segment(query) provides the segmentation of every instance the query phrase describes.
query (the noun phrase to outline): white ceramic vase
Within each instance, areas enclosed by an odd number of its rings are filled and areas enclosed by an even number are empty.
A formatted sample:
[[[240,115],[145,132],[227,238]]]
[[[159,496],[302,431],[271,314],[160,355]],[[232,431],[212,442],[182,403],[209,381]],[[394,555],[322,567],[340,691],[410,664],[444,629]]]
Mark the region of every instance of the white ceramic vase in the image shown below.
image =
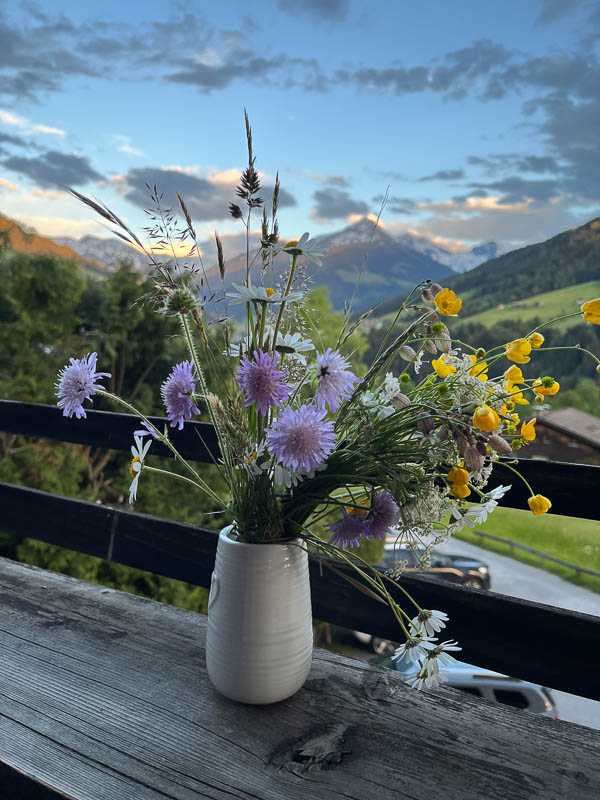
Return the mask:
[[[215,688],[228,698],[247,704],[266,704],[280,701],[294,694],[304,683],[310,670],[313,645],[311,603],[307,553],[301,540],[284,544],[246,544],[237,541],[230,525],[220,532],[209,597],[206,657],[208,675]]]

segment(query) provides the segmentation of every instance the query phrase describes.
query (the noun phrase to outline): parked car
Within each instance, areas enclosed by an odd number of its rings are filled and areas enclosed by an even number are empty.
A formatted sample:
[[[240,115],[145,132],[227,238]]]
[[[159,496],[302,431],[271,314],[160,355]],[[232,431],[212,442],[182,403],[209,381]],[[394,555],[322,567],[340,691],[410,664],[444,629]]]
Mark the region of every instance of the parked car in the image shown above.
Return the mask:
[[[404,571],[408,574],[420,572],[447,581],[476,589],[491,589],[491,579],[488,565],[478,560],[465,556],[450,554],[444,554],[434,550],[431,554],[431,566],[424,570],[419,570],[418,563],[420,551],[411,550],[392,544],[386,544],[384,558],[378,566],[383,569],[388,569],[405,560],[407,564]]]
[[[457,663],[440,668],[440,674],[447,678],[447,685],[461,690],[470,694],[540,715],[556,719],[560,718],[551,690],[545,687],[462,662]],[[416,671],[416,665],[407,663],[404,659],[392,660],[391,655],[394,649],[390,647],[389,652],[373,660],[372,663],[401,672],[408,676]]]
[[[408,574],[419,573],[439,579],[476,589],[489,589],[491,585],[489,567],[483,562],[464,556],[443,554],[434,550],[431,554],[431,566],[424,570],[420,570],[418,566],[419,551],[410,550],[392,543],[386,544],[384,558],[377,566],[381,569],[389,569],[405,560],[407,564],[404,571]],[[387,643],[384,639],[354,630],[355,637],[363,644],[371,648],[376,654],[380,655],[386,652]]]

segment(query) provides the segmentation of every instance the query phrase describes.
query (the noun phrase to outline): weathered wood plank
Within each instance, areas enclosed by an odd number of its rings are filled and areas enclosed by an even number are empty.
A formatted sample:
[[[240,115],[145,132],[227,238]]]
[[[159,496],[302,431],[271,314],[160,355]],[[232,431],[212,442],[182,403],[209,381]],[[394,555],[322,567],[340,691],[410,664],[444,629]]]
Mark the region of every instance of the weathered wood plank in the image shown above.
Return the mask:
[[[0,559],[0,725],[0,760],[75,800],[183,800],[239,798],[250,800],[326,800],[330,798],[398,800],[426,800],[437,795],[464,800],[594,800],[600,793],[600,765],[597,758],[598,733],[578,726],[538,717],[470,697],[453,690],[417,693],[405,687],[399,675],[318,650],[308,682],[295,697],[270,707],[245,707],[218,696],[208,683],[204,662],[205,619],[199,615]]]
[[[0,400],[0,431],[38,438],[47,438],[128,452],[133,442],[133,432],[141,427],[136,417],[128,414],[86,410],[87,420],[68,419],[62,416],[62,411],[55,406]],[[595,466],[526,459],[519,459],[519,469],[535,490],[551,498],[553,506],[550,513],[589,519],[600,519],[600,509],[595,500],[594,488],[600,487],[600,466]],[[170,429],[171,440],[186,459],[210,463],[220,452],[213,427],[206,423],[187,422],[183,431]],[[524,484],[507,470],[497,465],[494,475],[498,482],[512,483],[512,489],[502,500],[503,505],[527,510],[528,492]],[[170,451],[163,445],[155,442],[152,451],[155,455],[170,456]],[[152,416],[150,420],[162,430],[166,419]]]
[[[447,635],[458,639],[463,647],[462,658],[468,662],[574,694],[600,700],[600,686],[591,653],[600,652],[600,618],[496,594],[467,589],[427,578],[406,575],[401,583],[423,607],[441,609],[451,615]],[[215,531],[119,509],[112,509],[84,501],[61,498],[46,492],[0,483],[0,506],[3,510],[2,529],[102,557],[110,555],[114,561],[201,586],[208,586],[214,565],[217,539]],[[315,561],[310,563],[314,618],[393,640],[398,636],[397,624],[388,608],[364,596],[340,577]],[[396,599],[411,613],[403,596],[398,593]]]

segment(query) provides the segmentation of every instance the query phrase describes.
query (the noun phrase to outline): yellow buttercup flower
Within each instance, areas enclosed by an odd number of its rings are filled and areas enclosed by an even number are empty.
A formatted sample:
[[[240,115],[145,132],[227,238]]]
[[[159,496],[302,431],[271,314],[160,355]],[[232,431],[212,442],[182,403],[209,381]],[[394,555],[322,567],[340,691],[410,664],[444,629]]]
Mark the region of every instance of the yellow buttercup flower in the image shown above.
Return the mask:
[[[484,361],[479,361],[475,355],[470,355],[469,357],[474,365],[470,371],[470,375],[478,378],[484,382],[488,380],[487,369],[488,371],[488,364]]]
[[[553,382],[550,386],[545,386],[543,382],[550,382],[539,378],[534,381],[533,386],[535,392],[537,396],[552,396],[557,394],[560,388],[560,384],[555,380]]]
[[[526,382],[522,372],[520,368],[514,364],[504,372],[504,376],[506,379],[514,384],[520,384]]]
[[[476,427],[485,432],[494,430],[500,423],[500,418],[497,412],[492,407],[485,405],[477,407],[474,413],[472,424]]]
[[[528,338],[534,348],[539,348],[545,342],[545,338],[541,333],[535,332]]]
[[[523,440],[527,442],[531,442],[535,440],[536,436],[535,426],[536,418],[534,418],[526,422],[523,422],[521,428],[521,436]]]
[[[583,319],[587,322],[600,325],[600,298],[585,302],[581,307],[581,311],[583,312]]]
[[[459,484],[453,483],[450,488],[450,494],[458,498],[463,499],[471,494],[470,488],[466,485]]]
[[[512,381],[507,381],[506,390],[510,397],[509,402],[513,404],[517,404],[528,405],[529,401],[524,397],[522,393],[516,385]]]
[[[508,343],[505,345],[506,349],[506,357],[515,363],[522,364],[528,363],[530,360],[529,354],[531,353],[532,345],[527,339],[521,338]]]
[[[537,516],[545,513],[552,507],[551,501],[547,498],[539,494],[537,494],[528,499],[528,504],[533,514]]]
[[[456,367],[446,364],[444,355],[442,354],[439,359],[435,359],[431,362],[434,369],[437,374],[440,378],[445,378],[450,375],[456,373]]]
[[[460,311],[462,307],[462,298],[457,298],[454,291],[445,287],[435,295],[434,302],[439,313],[446,316],[456,316]]]
[[[467,485],[469,478],[469,472],[463,468],[459,467],[453,467],[453,469],[448,473],[446,477],[449,482],[459,485]]]

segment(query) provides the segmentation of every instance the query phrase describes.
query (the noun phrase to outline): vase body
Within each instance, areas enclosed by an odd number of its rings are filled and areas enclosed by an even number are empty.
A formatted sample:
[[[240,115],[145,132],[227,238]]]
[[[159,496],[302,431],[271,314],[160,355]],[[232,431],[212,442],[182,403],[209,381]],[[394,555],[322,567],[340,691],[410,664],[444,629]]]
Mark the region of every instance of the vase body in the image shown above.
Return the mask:
[[[284,544],[248,544],[237,542],[232,525],[220,532],[209,598],[206,649],[207,671],[212,684],[222,694],[236,701],[251,704],[265,704],[277,702],[294,694],[304,683],[310,670],[313,643],[311,603],[307,553],[300,540]]]

